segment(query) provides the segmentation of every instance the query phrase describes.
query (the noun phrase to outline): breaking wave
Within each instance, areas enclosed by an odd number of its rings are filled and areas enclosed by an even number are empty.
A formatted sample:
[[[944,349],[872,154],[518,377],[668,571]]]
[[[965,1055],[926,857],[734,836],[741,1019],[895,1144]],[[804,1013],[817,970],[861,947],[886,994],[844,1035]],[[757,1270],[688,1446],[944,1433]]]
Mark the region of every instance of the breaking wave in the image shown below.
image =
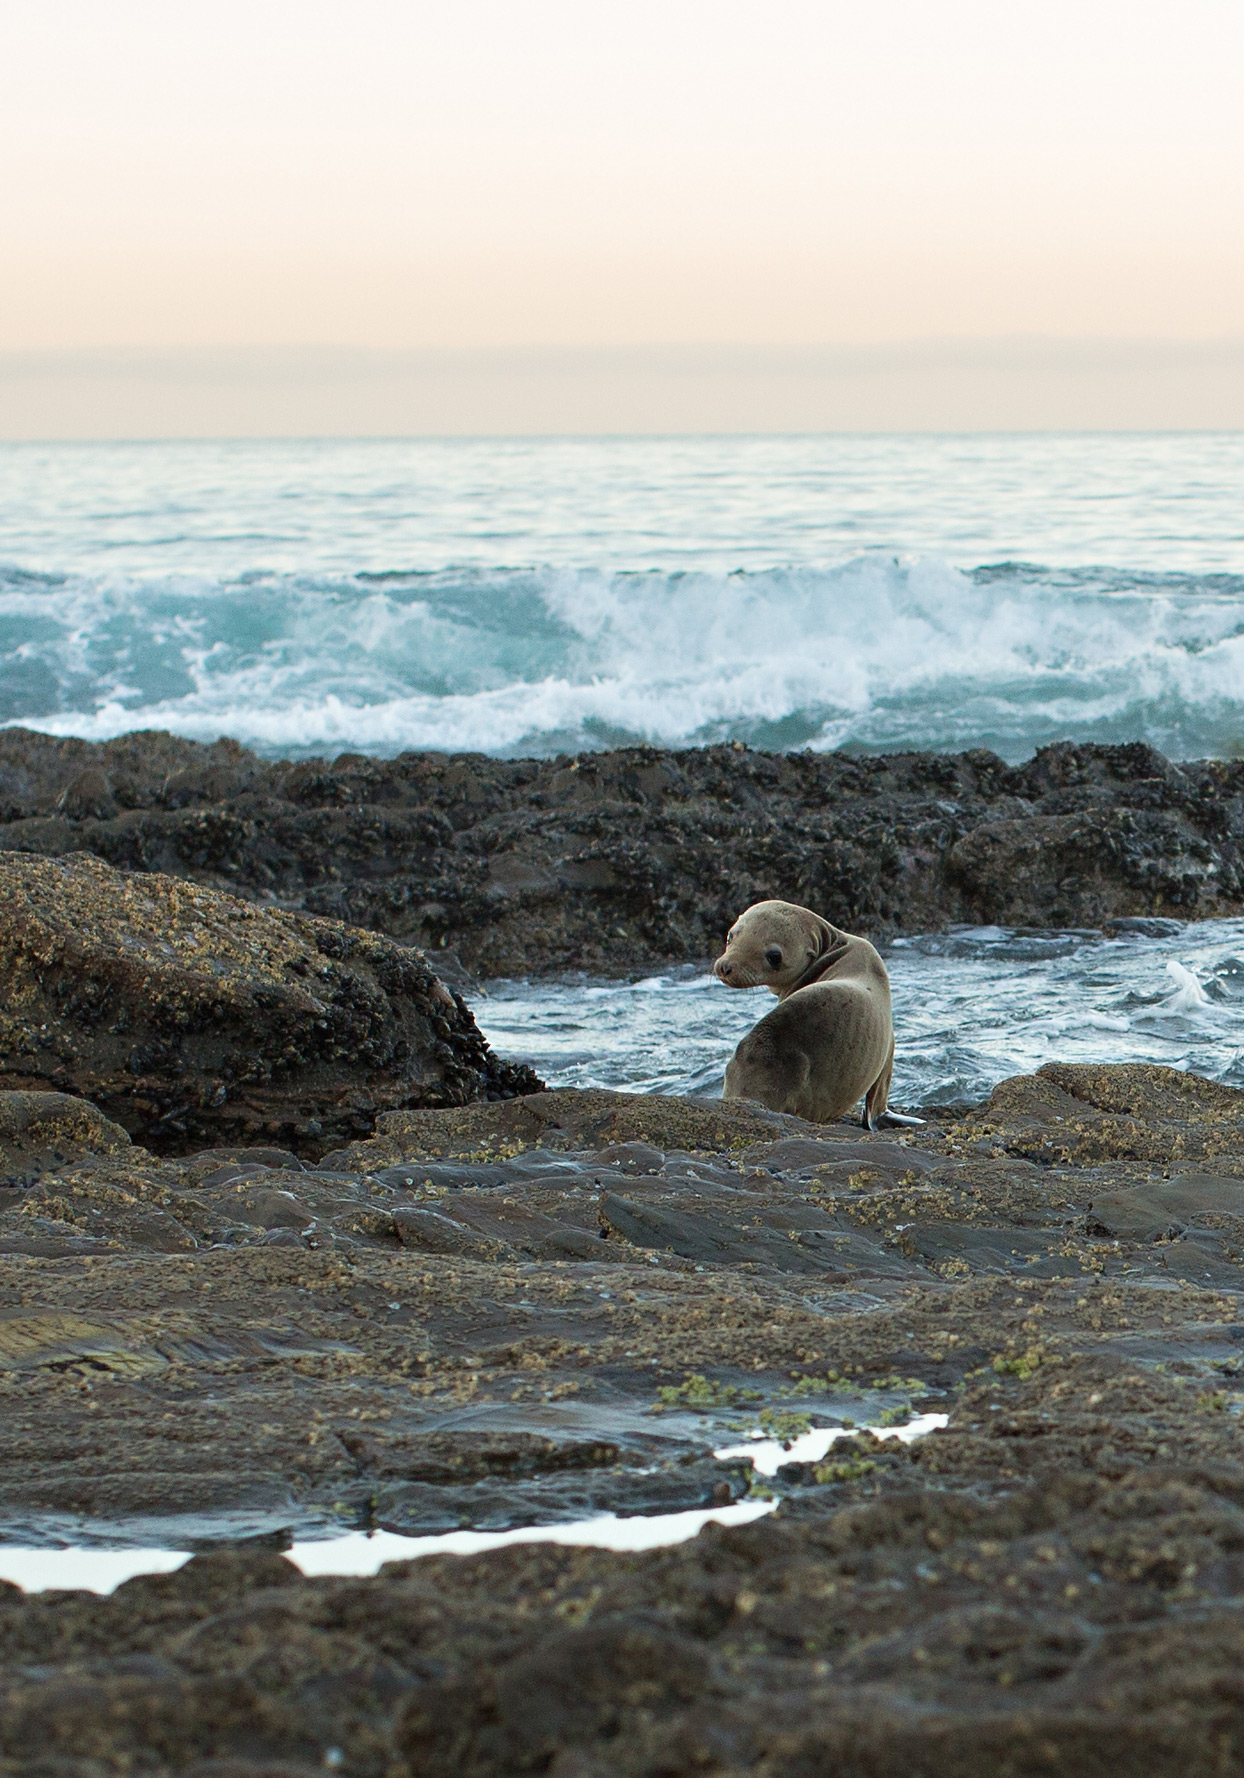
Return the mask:
[[[1244,728],[1244,576],[1035,568],[1018,562],[961,570],[941,559],[865,554],[832,566],[754,569],[743,572],[464,569],[428,573],[50,574],[0,568],[0,721],[96,740],[147,727],[205,740],[228,734],[270,755],[349,749],[385,755],[409,749],[467,749],[514,756],[648,742],[672,747],[735,739],[766,748],[992,748],[1015,761],[1051,739],[1146,740],[1175,757],[1236,754]]]

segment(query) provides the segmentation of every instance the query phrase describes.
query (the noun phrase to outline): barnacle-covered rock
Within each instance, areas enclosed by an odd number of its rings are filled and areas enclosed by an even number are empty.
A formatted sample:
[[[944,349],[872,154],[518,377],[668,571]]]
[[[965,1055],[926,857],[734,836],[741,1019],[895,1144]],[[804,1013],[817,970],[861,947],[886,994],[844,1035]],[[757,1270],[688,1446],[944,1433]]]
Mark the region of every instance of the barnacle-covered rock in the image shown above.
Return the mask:
[[[0,852],[0,1066],[4,1085],[16,1090],[63,1093],[85,1098],[145,1147],[168,1151],[274,1138],[311,1154],[372,1129],[376,1112],[406,1106],[451,1106],[539,1090],[536,1075],[493,1056],[464,1001],[438,979],[420,952],[336,921],[257,905],[171,876],[121,873],[89,855],[55,859]]]

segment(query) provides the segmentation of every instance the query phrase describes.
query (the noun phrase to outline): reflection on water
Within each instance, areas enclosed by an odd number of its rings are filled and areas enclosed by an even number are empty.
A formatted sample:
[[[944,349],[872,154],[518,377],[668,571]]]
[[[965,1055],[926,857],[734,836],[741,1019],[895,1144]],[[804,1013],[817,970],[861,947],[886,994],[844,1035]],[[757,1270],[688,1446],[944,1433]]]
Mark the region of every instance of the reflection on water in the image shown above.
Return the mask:
[[[941,1413],[931,1413],[916,1417],[903,1426],[869,1425],[857,1428],[849,1426],[814,1427],[790,1440],[764,1439],[756,1434],[751,1443],[734,1445],[715,1450],[714,1455],[720,1461],[747,1457],[761,1476],[776,1477],[783,1465],[794,1463],[819,1463],[835,1444],[864,1432],[880,1440],[894,1440],[906,1445],[948,1425],[949,1415]]]
[[[985,927],[894,941],[884,949],[893,987],[898,1048],[893,1103],[944,1104],[983,1099],[999,1080],[1050,1062],[1156,1062],[1244,1086],[1244,920],[1192,922],[1150,921],[1114,933],[1022,931]],[[530,1061],[551,1086],[600,1086],[639,1092],[720,1094],[726,1062],[739,1039],[775,1004],[767,991],[731,991],[695,966],[631,983],[584,981],[494,983],[473,1007],[480,1025],[500,1054]]]
[[[745,1524],[776,1509],[776,1500],[748,1499],[723,1506],[658,1515],[600,1516],[594,1519],[492,1532],[467,1530],[413,1537],[385,1531],[351,1533],[338,1537],[293,1544],[286,1554],[307,1576],[370,1576],[386,1563],[435,1554],[475,1554],[517,1543],[544,1542],[628,1551],[665,1547],[692,1538],[710,1521],[727,1526]],[[0,1582],[10,1581],[29,1591],[78,1588],[107,1594],[134,1575],[173,1572],[190,1559],[190,1551],[146,1548],[24,1548],[0,1546]]]
[[[611,1514],[559,1524],[519,1527],[503,1531],[462,1530],[414,1537],[382,1530],[293,1543],[286,1554],[307,1576],[364,1576],[376,1574],[383,1564],[434,1554],[476,1554],[517,1543],[542,1542],[630,1551],[667,1547],[696,1536],[709,1522],[727,1526],[745,1524],[776,1509],[777,1499],[760,1496],[720,1506],[662,1514],[619,1517]],[[136,1575],[173,1572],[189,1559],[189,1552],[167,1548],[23,1547],[0,1545],[0,1582],[11,1581],[27,1590],[82,1589],[106,1593]],[[865,1432],[907,1444],[947,1425],[948,1415],[933,1413],[913,1417],[906,1425],[814,1428],[785,1443],[756,1431],[749,1443],[715,1451],[718,1460],[749,1458],[759,1476],[774,1477],[784,1462],[818,1461],[835,1442]]]

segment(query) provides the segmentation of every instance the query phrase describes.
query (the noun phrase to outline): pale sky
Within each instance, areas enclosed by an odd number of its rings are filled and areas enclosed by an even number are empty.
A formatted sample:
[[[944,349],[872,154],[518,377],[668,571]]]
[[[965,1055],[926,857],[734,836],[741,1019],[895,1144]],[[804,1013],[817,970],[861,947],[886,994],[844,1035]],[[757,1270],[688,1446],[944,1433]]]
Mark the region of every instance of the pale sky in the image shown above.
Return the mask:
[[[0,27],[0,354],[320,347],[406,352],[530,348],[878,347],[912,341],[1232,342],[1244,339],[1244,0],[468,0],[4,0]],[[22,404],[0,366],[0,433]]]

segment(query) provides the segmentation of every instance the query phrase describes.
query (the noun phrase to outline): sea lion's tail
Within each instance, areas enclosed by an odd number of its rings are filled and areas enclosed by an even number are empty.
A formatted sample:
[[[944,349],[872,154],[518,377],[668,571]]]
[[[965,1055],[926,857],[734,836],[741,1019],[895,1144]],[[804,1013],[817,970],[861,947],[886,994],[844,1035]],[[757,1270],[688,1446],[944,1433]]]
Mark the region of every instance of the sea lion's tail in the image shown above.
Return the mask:
[[[892,1041],[889,1057],[884,1069],[866,1096],[862,1123],[864,1128],[870,1131],[891,1127],[923,1127],[925,1120],[888,1109],[888,1094],[891,1083],[894,1059],[894,1046]]]
[[[886,1112],[895,1056],[894,1040],[891,1036],[888,1058],[882,1070],[866,1094],[862,1126],[871,1132]]]

